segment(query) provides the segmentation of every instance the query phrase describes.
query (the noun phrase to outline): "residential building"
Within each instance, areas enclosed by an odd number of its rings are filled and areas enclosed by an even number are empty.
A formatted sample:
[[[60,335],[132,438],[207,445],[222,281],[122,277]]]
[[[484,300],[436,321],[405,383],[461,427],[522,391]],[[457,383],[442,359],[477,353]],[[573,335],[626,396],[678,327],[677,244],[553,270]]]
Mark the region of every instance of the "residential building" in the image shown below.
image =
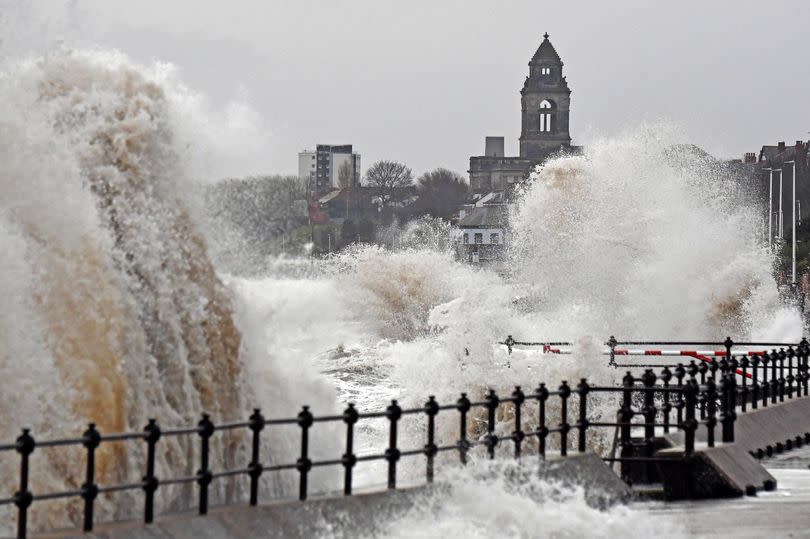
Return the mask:
[[[794,203],[793,187],[795,175],[796,222],[799,224],[810,215],[810,147],[810,143],[799,140],[792,146],[788,146],[783,142],[779,142],[775,145],[763,145],[758,155],[755,173],[758,177],[760,184],[760,196],[765,208],[765,225],[766,233],[770,234],[770,242],[790,241],[793,227]],[[770,224],[767,220],[770,209]],[[751,158],[746,156],[745,162]]]
[[[502,204],[496,205],[482,205],[463,209],[461,217],[457,225],[461,232],[457,248],[458,257],[467,262],[478,264],[486,264],[495,262],[501,259],[506,239],[507,206]]]
[[[322,145],[318,144],[315,151],[305,150],[299,153],[299,177],[308,181],[310,191],[319,196],[336,189],[359,187],[361,174],[361,156],[353,151],[352,145]]]

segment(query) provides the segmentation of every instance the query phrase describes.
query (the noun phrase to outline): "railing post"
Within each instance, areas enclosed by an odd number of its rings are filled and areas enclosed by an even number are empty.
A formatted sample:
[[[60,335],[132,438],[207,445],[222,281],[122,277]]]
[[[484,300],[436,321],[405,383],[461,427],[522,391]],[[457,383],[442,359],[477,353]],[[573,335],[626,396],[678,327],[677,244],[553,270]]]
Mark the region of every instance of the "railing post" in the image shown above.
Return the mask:
[[[582,378],[577,386],[579,397],[579,409],[578,432],[578,451],[581,453],[586,451],[586,437],[588,425],[587,410],[587,396],[590,390],[590,387],[587,382],[586,378]]]
[[[717,388],[716,383],[713,377],[710,377],[706,383],[707,415],[706,421],[707,437],[707,442],[709,447],[715,447],[715,428],[717,424]]]
[[[19,489],[14,495],[14,502],[18,509],[17,530],[17,539],[25,539],[27,535],[27,513],[28,507],[33,503],[33,494],[28,490],[29,476],[29,457],[36,447],[36,443],[34,439],[30,434],[30,429],[23,429],[21,434],[16,440],[16,450],[20,455],[20,470]]]
[[[734,423],[736,416],[735,407],[736,409],[736,381],[733,374],[728,374],[721,379],[720,392],[721,390],[723,408],[721,413],[722,433],[722,439],[723,443],[732,443],[734,440]]]
[[[696,376],[698,372],[698,368],[694,360],[691,360],[687,366],[687,373],[692,381],[698,382]]]
[[[695,445],[695,432],[697,428],[697,423],[695,411],[697,402],[697,395],[698,389],[696,381],[690,379],[684,387],[686,405],[685,408],[685,419],[683,423],[683,429],[685,433],[685,457],[689,457],[694,453]]]
[[[432,483],[434,478],[434,459],[438,452],[437,446],[435,443],[435,418],[439,411],[439,406],[435,399],[435,396],[431,395],[425,404],[424,409],[428,419],[428,436],[427,443],[424,448],[424,452],[426,456],[426,479],[428,483]]]
[[[785,360],[787,356],[784,348],[780,348],[779,355],[779,369],[780,373],[779,382],[779,401],[784,403],[786,385],[785,372]]]
[[[353,403],[349,403],[343,414],[343,420],[346,425],[346,440],[345,451],[341,460],[344,467],[344,495],[348,496],[352,494],[353,469],[357,462],[357,458],[353,451],[354,431],[354,426],[357,422],[359,418],[359,414]]]
[[[515,341],[512,336],[513,335],[508,335],[508,336],[504,343],[507,347],[508,351],[508,354],[511,355],[513,350],[513,348]]]
[[[793,359],[796,354],[794,348],[791,346],[789,346],[787,351],[788,367],[788,373],[786,378],[787,382],[787,396],[790,400],[793,396],[793,384],[796,379],[793,373]]]
[[[736,382],[737,371],[739,370],[739,362],[735,356],[730,357],[729,366],[729,370]]]
[[[773,349],[771,355],[771,379],[770,386],[771,400],[771,404],[776,404],[778,396],[779,388],[779,384],[777,372],[777,366],[779,355],[778,351],[775,349]]]
[[[259,408],[255,408],[249,419],[250,423],[249,427],[253,434],[252,441],[251,460],[248,467],[250,480],[250,500],[249,502],[251,506],[256,506],[258,502],[259,480],[263,471],[263,467],[260,462],[260,433],[265,427],[265,420]]]
[[[460,415],[460,438],[458,444],[460,463],[467,465],[467,453],[469,449],[469,443],[467,440],[467,413],[469,412],[471,405],[466,393],[462,393],[457,402],[456,407]]]
[[[747,356],[742,356],[740,363],[741,369],[743,374],[741,379],[742,379],[741,386],[742,384],[741,395],[741,408],[742,412],[746,412],[747,410],[748,395],[749,393],[747,382],[748,369],[749,365],[749,360]]]
[[[719,366],[716,358],[711,356],[710,361],[709,368],[710,376],[714,379],[716,384],[716,374],[719,369]]]
[[[642,382],[645,388],[643,397],[644,407],[643,413],[645,422],[644,430],[645,436],[644,442],[645,448],[645,457],[650,458],[653,456],[653,452],[655,435],[655,427],[654,425],[657,413],[654,401],[654,387],[657,379],[652,369],[646,369],[642,377]],[[651,481],[653,466],[649,461],[646,466],[647,481]]]
[[[705,384],[706,378],[707,373],[709,369],[707,363],[702,361],[698,366],[698,371],[700,375],[700,385]]]
[[[143,488],[145,492],[144,521],[147,524],[152,523],[154,518],[154,495],[159,485],[159,481],[155,474],[156,443],[161,439],[161,430],[155,419],[151,418],[144,430],[144,438],[147,444],[147,455],[146,474],[143,478]]]
[[[570,426],[568,422],[567,403],[569,397],[571,393],[571,389],[566,381],[562,381],[558,389],[559,394],[561,401],[559,430],[560,432],[560,456],[567,456],[568,434],[570,430]]]
[[[615,360],[615,348],[618,343],[614,336],[612,334],[606,344],[608,345],[610,352],[609,361],[609,365],[613,367],[617,367]]]
[[[663,383],[664,392],[663,393],[663,403],[661,408],[663,413],[664,433],[670,433],[670,416],[672,408],[670,400],[670,392],[668,391],[670,387],[670,381],[672,378],[672,372],[665,366],[661,374],[661,379]]]
[[[760,364],[760,360],[759,356],[754,355],[751,359],[752,372],[751,391],[752,395],[751,402],[752,409],[754,410],[758,409],[758,404],[760,392],[759,381],[758,373]]]
[[[762,407],[767,409],[768,405],[768,399],[770,391],[770,385],[768,379],[768,366],[770,362],[770,357],[766,350],[761,357],[762,365],[763,366],[762,371],[761,392],[762,400]]]
[[[675,369],[675,375],[677,382],[676,387],[678,388],[677,399],[675,406],[676,410],[676,421],[679,428],[683,421],[683,411],[685,404],[685,400],[683,392],[683,382],[686,372],[682,363],[679,363]]]
[[[642,377],[642,382],[645,388],[643,402],[644,400],[645,432],[645,443],[649,444],[651,450],[655,434],[655,429],[654,425],[657,412],[654,402],[654,387],[657,379],[652,369],[646,369]]]
[[[84,501],[84,512],[83,531],[88,532],[93,530],[94,512],[94,501],[98,494],[99,489],[94,480],[95,474],[95,451],[101,442],[101,437],[94,423],[90,423],[87,430],[83,434],[83,446],[87,449],[85,482],[81,487],[81,495]]]
[[[544,460],[546,455],[546,442],[549,430],[546,424],[546,402],[549,396],[549,393],[544,383],[541,383],[537,390],[539,411],[538,414],[538,427],[537,431],[538,439],[538,454],[541,460]]]
[[[730,359],[731,355],[731,351],[734,344],[733,340],[728,335],[723,344],[724,344],[726,353],[725,357]]]
[[[397,400],[392,400],[390,405],[386,408],[386,416],[389,420],[389,446],[385,453],[385,458],[388,463],[388,489],[396,489],[396,469],[397,463],[400,458],[400,451],[397,446],[398,437],[397,426],[399,420],[402,414],[401,407],[397,404]]]
[[[701,386],[705,384],[709,368],[707,363],[702,361],[697,367],[698,371],[700,375],[700,384]],[[706,412],[706,398],[704,393],[700,392],[698,398],[700,417],[701,421],[705,418]]]
[[[522,429],[521,412],[522,405],[525,400],[525,396],[520,386],[516,386],[511,396],[513,400],[515,413],[514,419],[515,421],[515,431],[511,434],[515,445],[514,450],[514,455],[516,459],[519,459],[521,455],[521,445],[525,435]]]
[[[808,364],[808,355],[810,355],[810,344],[805,337],[803,338],[799,345],[800,360],[802,367],[801,371],[802,373],[802,384],[804,391],[804,396],[810,396],[810,367]]]
[[[309,410],[309,406],[303,406],[302,411],[298,414],[297,423],[301,429],[301,448],[300,457],[296,463],[296,468],[299,472],[299,500],[303,501],[306,500],[308,492],[308,474],[312,467],[312,462],[308,455],[308,447],[309,429],[312,425],[314,419],[312,414]]]
[[[487,433],[485,441],[489,458],[494,460],[495,448],[498,442],[498,438],[495,434],[495,430],[496,412],[499,405],[500,401],[493,389],[490,389],[485,398],[486,406],[488,414],[487,425]]]
[[[718,362],[720,373],[721,378],[729,372],[729,361],[727,357],[724,357]]]
[[[212,480],[212,474],[209,468],[209,453],[210,439],[215,431],[214,424],[211,422],[209,414],[203,412],[202,417],[198,424],[198,434],[201,440],[201,464],[200,468],[197,472],[197,482],[199,486],[199,514],[203,515],[207,514],[208,504],[208,488]]]
[[[634,413],[632,409],[632,393],[634,382],[634,378],[629,370],[623,378],[622,404],[620,410],[620,444],[621,446],[620,457],[627,457],[628,451],[631,446],[631,423]],[[622,460],[620,466],[622,480],[629,482],[631,468],[630,463]]]

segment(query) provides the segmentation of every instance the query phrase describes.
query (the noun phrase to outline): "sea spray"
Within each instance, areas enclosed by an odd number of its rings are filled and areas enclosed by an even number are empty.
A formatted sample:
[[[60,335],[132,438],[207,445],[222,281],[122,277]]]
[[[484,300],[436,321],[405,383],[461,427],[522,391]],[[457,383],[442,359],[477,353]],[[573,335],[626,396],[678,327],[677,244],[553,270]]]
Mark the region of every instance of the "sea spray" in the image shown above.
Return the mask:
[[[251,330],[246,343],[234,322],[234,294],[223,285],[207,257],[206,246],[195,215],[185,142],[193,129],[182,125],[194,96],[161,65],[146,68],[134,64],[120,53],[62,49],[41,57],[6,63],[0,73],[0,239],[4,252],[3,275],[10,311],[0,317],[2,389],[0,439],[11,441],[25,425],[38,440],[77,435],[92,420],[102,433],[141,430],[149,417],[156,417],[163,427],[192,426],[206,410],[215,422],[247,418],[250,406],[262,402],[272,413],[278,391],[265,398],[263,382],[274,379],[272,366]],[[82,450],[38,450],[31,478],[31,490],[40,493],[79,488]],[[104,486],[133,481],[143,476],[143,443],[103,444],[97,453],[97,481]],[[158,476],[165,478],[194,474],[198,464],[196,437],[164,437],[158,452]],[[63,527],[80,519],[80,499],[36,504],[30,517],[33,529]],[[216,435],[212,441],[212,461],[219,470],[243,467],[248,459],[245,433]],[[98,519],[133,517],[138,491],[99,496]],[[162,486],[158,511],[184,509],[192,502],[191,486]],[[240,500],[244,484],[225,480],[212,484],[212,503]],[[17,455],[5,452],[0,460],[3,491],[13,493],[17,475]],[[296,404],[312,400],[333,412],[332,392],[294,393]],[[279,445],[269,459],[294,458]],[[284,482],[263,482],[277,494],[284,494]],[[4,508],[3,526],[14,521]]]
[[[799,313],[781,304],[771,272],[772,256],[763,248],[756,210],[742,193],[731,170],[688,146],[677,146],[671,131],[654,126],[596,143],[581,156],[554,158],[534,173],[519,197],[511,216],[509,277],[455,261],[443,242],[418,240],[421,234],[399,233],[419,241],[391,242],[391,247],[356,246],[324,262],[325,270],[314,287],[297,280],[270,276],[252,281],[252,287],[294,291],[310,312],[323,311],[323,321],[310,316],[302,333],[278,317],[288,353],[303,358],[318,352],[322,369],[332,375],[345,400],[356,400],[364,410],[384,408],[393,397],[405,406],[421,406],[431,393],[444,404],[455,402],[462,390],[479,399],[490,386],[502,396],[510,394],[519,383],[528,394],[542,381],[554,390],[563,379],[573,386],[583,377],[594,383],[616,384],[623,373],[608,366],[603,344],[612,333],[623,339],[710,339],[739,338],[796,339],[801,333]],[[574,343],[573,356],[544,355],[538,351],[516,348],[511,356],[500,342],[509,334],[520,340],[568,340]],[[424,443],[424,425],[416,418],[401,421],[401,433],[415,447]],[[439,439],[450,444],[458,440],[458,423],[452,414],[439,415]],[[387,433],[384,420],[368,430],[365,446],[379,448]],[[616,410],[612,403],[596,408],[594,419],[613,418]],[[481,416],[470,422],[470,438],[481,435]],[[524,416],[528,430],[536,419],[530,409]],[[608,442],[596,435],[593,446],[599,450]],[[296,310],[288,298],[276,308]],[[547,410],[551,418],[558,412],[553,401]],[[367,478],[379,480],[378,470],[371,470]]]
[[[782,309],[772,274],[772,257],[762,245],[760,213],[740,191],[739,182],[731,168],[709,158],[691,146],[675,145],[676,137],[667,128],[645,127],[616,139],[598,141],[587,148],[583,156],[555,158],[534,172],[512,217],[512,266],[518,282],[533,292],[539,333],[570,339],[583,334],[630,339],[719,339],[746,337],[769,321]],[[769,338],[798,338],[801,326],[798,314],[793,311],[793,329],[789,335],[773,335]]]
[[[579,538],[584,537],[612,538],[629,534],[654,532],[665,537],[685,537],[686,533],[678,522],[666,517],[647,515],[622,505],[605,510],[596,509],[587,503],[582,485],[563,484],[547,481],[538,474],[533,461],[521,461],[498,462],[476,461],[466,467],[448,467],[439,474],[433,487],[420,493],[413,493],[413,507],[405,513],[379,519],[381,528],[365,537],[411,538],[452,537],[491,538],[496,537],[523,539],[561,537]],[[598,487],[587,485],[593,494]]]

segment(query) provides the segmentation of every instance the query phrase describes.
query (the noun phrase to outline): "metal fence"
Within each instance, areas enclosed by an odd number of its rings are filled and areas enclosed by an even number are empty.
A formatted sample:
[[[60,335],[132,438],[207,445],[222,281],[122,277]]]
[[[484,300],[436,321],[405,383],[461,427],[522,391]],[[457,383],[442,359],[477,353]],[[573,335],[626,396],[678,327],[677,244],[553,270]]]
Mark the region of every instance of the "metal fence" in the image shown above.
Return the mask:
[[[649,367],[638,377],[628,370],[620,386],[592,386],[583,378],[574,388],[564,381],[554,390],[542,383],[526,393],[518,386],[506,397],[489,390],[481,400],[473,400],[463,393],[456,402],[441,404],[431,395],[422,407],[402,408],[395,399],[384,411],[360,412],[351,404],[339,415],[314,416],[306,405],[295,418],[268,419],[256,408],[246,421],[216,424],[205,413],[196,426],[164,429],[152,418],[140,432],[101,434],[92,422],[80,437],[38,441],[26,428],[13,444],[0,445],[0,452],[18,452],[20,460],[18,492],[0,500],[0,506],[14,504],[17,508],[17,538],[26,538],[29,507],[40,501],[70,498],[83,499],[83,530],[92,531],[94,524],[94,504],[99,494],[142,489],[144,523],[153,522],[155,492],[164,485],[197,483],[199,514],[207,513],[209,486],[215,480],[227,477],[248,477],[250,506],[259,503],[259,481],[266,473],[293,470],[298,472],[298,499],[305,500],[308,495],[308,475],[314,467],[342,466],[344,495],[352,495],[354,466],[363,461],[387,461],[387,488],[396,489],[398,463],[405,457],[424,459],[426,483],[433,482],[436,459],[440,453],[455,453],[460,463],[467,464],[471,450],[480,445],[488,458],[494,459],[498,445],[509,444],[514,458],[524,458],[531,453],[544,460],[550,438],[557,442],[560,456],[568,456],[569,446],[579,452],[587,451],[588,433],[600,428],[615,429],[614,448],[603,460],[620,463],[622,476],[628,480],[634,462],[649,466],[659,460],[654,455],[656,431],[681,430],[684,434],[683,458],[690,458],[695,449],[695,434],[700,425],[706,428],[709,447],[715,445],[715,426],[720,425],[722,442],[733,442],[736,409],[771,404],[795,397],[808,396],[808,358],[810,347],[804,339],[798,347],[752,358],[712,359],[704,365],[677,365],[674,371],[666,367],[657,375]],[[28,483],[36,448],[82,446],[85,450],[84,483],[79,489],[55,492],[32,492]],[[144,475],[140,481],[113,485],[97,484],[95,454],[102,443],[145,443]],[[155,462],[161,438],[191,436],[199,437],[199,469],[194,475],[163,478],[156,475]],[[235,469],[213,469],[209,460],[210,441],[217,433],[246,429],[252,433],[250,461]],[[262,431],[283,425],[298,425],[301,451],[295,462],[277,464],[262,462]],[[312,460],[309,449],[310,429],[317,423],[345,423],[344,452],[328,460]],[[388,422],[388,445],[366,455],[354,452],[355,426],[362,420],[385,418]],[[399,447],[398,424],[405,416],[422,416],[426,443],[418,447]],[[439,414],[454,414],[458,425],[458,440],[443,445],[437,444],[436,421]],[[602,408],[606,399],[615,398],[616,421],[589,420],[599,412],[591,407],[594,395],[601,395]],[[512,433],[498,435],[498,411],[501,406],[512,406],[505,428]],[[473,410],[485,412],[482,428],[470,430]],[[753,374],[751,384],[737,383],[737,369]],[[537,414],[529,426],[523,416],[530,405]],[[632,437],[633,430],[644,430],[641,439]]]

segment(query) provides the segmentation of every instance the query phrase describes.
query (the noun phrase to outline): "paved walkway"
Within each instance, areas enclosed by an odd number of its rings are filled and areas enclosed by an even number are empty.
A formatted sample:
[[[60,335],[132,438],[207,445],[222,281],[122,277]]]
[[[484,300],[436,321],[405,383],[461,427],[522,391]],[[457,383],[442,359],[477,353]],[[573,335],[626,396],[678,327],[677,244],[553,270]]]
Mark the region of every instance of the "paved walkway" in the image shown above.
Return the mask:
[[[678,502],[645,502],[634,507],[652,514],[659,514],[676,521],[683,525],[687,534],[694,537],[747,538],[810,538],[810,472],[807,455],[788,455],[765,462],[768,469],[777,479],[778,487],[776,491],[761,493],[757,496],[722,500]]]

